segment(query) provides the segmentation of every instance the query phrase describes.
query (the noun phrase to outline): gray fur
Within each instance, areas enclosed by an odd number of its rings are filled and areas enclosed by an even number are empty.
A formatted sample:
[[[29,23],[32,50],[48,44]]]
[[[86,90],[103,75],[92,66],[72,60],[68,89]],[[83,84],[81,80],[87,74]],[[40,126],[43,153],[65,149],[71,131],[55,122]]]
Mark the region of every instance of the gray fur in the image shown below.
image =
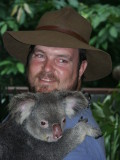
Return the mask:
[[[63,121],[67,114],[71,118],[83,109],[85,109],[88,105],[88,101],[81,92],[74,92],[70,91],[66,92],[56,92],[49,93],[25,93],[14,96],[9,104],[10,116],[9,120],[3,124],[0,128],[0,160],[54,160],[60,160],[64,158],[67,154],[79,144],[82,143],[86,136],[91,136],[96,138],[100,136],[101,134],[100,130],[94,128],[86,123],[86,121],[81,121],[76,124],[74,128],[68,129],[64,131],[65,122]],[[60,138],[53,139],[53,124],[60,124],[62,132],[64,132]],[[42,125],[42,122],[45,122],[45,125]]]

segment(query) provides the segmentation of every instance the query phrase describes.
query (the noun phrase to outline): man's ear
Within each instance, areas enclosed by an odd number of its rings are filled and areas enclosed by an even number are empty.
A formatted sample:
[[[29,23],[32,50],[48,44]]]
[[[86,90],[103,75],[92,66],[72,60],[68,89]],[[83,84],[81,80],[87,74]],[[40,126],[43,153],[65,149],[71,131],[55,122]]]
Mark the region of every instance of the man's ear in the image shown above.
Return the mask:
[[[80,80],[85,71],[87,67],[87,63],[88,65],[87,60],[83,60],[80,66],[79,73],[79,80]]]

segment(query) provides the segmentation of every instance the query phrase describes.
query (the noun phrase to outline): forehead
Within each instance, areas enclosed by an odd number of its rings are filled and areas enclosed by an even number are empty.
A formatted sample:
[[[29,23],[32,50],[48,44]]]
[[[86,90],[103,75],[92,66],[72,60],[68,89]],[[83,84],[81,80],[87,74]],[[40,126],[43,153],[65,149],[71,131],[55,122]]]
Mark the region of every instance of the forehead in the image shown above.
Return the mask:
[[[50,47],[46,46],[36,45],[34,49],[34,51],[40,51],[46,54],[59,55],[66,55],[74,57],[78,57],[78,49],[72,48],[66,48],[54,47]]]

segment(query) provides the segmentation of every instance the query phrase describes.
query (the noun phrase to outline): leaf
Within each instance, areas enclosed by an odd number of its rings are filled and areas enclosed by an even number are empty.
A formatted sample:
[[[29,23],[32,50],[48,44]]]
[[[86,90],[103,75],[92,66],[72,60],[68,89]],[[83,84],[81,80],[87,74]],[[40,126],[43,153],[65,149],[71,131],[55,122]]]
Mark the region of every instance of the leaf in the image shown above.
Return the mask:
[[[4,69],[3,69],[0,74],[1,76],[7,74],[7,73],[9,69],[8,67]]]
[[[94,107],[94,111],[97,115],[98,116],[102,118],[106,118],[105,117],[103,110],[97,103],[93,103]]]
[[[90,45],[95,45],[95,44],[97,40],[97,36],[93,36],[95,37],[91,38],[90,43]]]
[[[14,16],[16,14],[18,9],[18,5],[15,5],[11,13],[11,16]]]
[[[110,35],[115,38],[117,38],[118,34],[116,27],[112,26],[109,30]]]
[[[64,7],[66,4],[67,3],[63,0],[58,1],[54,0],[53,1],[53,2],[56,8],[59,9],[62,7]]]
[[[3,21],[1,22],[0,23],[0,27],[6,23]]]
[[[16,65],[18,70],[20,73],[24,73],[25,69],[24,70],[24,65],[21,63],[17,63],[17,65]]]
[[[102,28],[98,34],[99,37],[102,37],[105,33],[106,35],[106,28]]]
[[[22,7],[20,7],[18,11],[17,18],[17,22],[18,20],[19,24],[23,24],[25,20],[25,13]]]
[[[79,3],[78,0],[70,0],[68,1],[70,5],[74,7],[78,7]]]
[[[7,22],[8,26],[12,29],[16,28],[16,23],[15,22],[11,20],[12,21],[9,21]]]
[[[107,95],[103,102],[103,105],[109,101],[111,100],[111,95]]]
[[[98,16],[94,16],[92,21],[92,25],[94,29],[100,24],[100,21]]]
[[[1,34],[4,34],[6,32],[7,28],[7,24],[4,24],[1,28]]]
[[[24,3],[24,10],[30,15],[32,15],[32,13],[28,4],[26,3]]]
[[[108,18],[102,15],[97,15],[97,14],[93,16],[92,21],[93,28],[97,28],[101,22],[107,21],[105,20]]]
[[[11,61],[7,60],[0,62],[0,67],[11,64]]]
[[[105,50],[107,50],[108,46],[108,42],[106,42],[102,44],[102,48]]]

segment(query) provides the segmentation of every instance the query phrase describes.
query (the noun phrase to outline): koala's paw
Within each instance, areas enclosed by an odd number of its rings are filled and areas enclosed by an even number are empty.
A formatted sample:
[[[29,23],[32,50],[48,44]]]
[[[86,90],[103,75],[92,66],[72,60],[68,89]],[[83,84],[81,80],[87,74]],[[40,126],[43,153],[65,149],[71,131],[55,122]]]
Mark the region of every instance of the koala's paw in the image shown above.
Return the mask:
[[[95,138],[100,138],[98,137],[102,136],[101,130],[99,128],[95,128],[88,124],[86,119],[83,119],[82,121],[81,119],[77,125],[77,129],[78,128],[80,134],[85,136],[88,135],[86,136],[91,136]]]
[[[98,128],[94,128],[92,127],[89,129],[90,133],[89,131],[88,135],[93,137],[97,139],[98,138],[102,136],[102,133],[100,129]]]

